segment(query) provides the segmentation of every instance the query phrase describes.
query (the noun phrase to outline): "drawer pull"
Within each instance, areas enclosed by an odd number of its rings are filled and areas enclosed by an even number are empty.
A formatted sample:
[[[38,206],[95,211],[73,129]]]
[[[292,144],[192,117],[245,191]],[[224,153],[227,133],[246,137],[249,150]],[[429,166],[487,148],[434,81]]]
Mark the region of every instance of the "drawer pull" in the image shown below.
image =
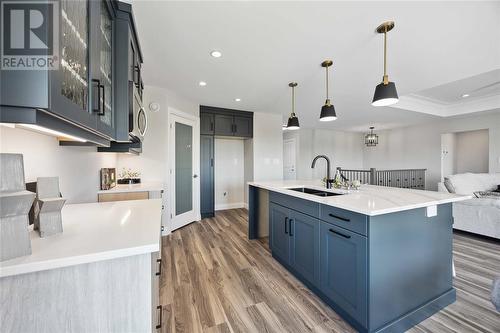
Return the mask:
[[[159,310],[160,310],[159,316],[158,319],[159,317],[159,322],[156,326],[156,329],[160,329],[162,325],[162,305],[158,305],[156,309]]]
[[[346,222],[350,222],[350,219],[338,216],[331,213],[328,214],[328,215],[333,218],[335,218]]]
[[[288,234],[288,228],[287,230],[288,222],[288,217],[285,217],[284,224],[285,222],[285,234]]]
[[[156,276],[160,276],[161,274],[161,269],[162,265],[161,263],[161,259],[157,259],[156,262],[159,263],[159,268],[157,273],[156,271]]]
[[[339,232],[332,229],[329,229],[329,231],[335,234],[348,239],[352,237],[349,235],[344,234]]]

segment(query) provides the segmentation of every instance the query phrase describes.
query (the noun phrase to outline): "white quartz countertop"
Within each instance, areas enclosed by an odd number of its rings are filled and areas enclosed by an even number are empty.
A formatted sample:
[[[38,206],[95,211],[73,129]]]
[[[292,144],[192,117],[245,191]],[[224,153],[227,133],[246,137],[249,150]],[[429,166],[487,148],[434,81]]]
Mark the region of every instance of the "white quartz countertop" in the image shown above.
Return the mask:
[[[159,181],[157,182],[152,181],[150,182],[145,182],[137,184],[118,184],[114,187],[109,190],[100,190],[97,192],[98,194],[111,193],[121,193],[132,192],[155,191],[160,191],[164,189],[163,183]]]
[[[362,185],[359,190],[349,190],[351,191],[333,189],[327,190],[320,181],[314,181],[287,180],[279,181],[250,182],[249,185],[297,197],[327,205],[371,216],[379,215],[418,208],[431,206],[470,199],[471,196],[458,195],[454,194],[431,191],[386,187],[371,185]],[[305,187],[340,193],[344,193],[344,195],[325,197],[321,197],[291,190],[289,189],[299,187]]]
[[[32,254],[2,262],[0,262],[0,277],[9,276],[88,263],[117,258],[155,252],[159,251],[161,234],[161,199],[121,201],[114,202],[77,204],[72,204],[64,206],[62,211],[63,233],[40,239],[38,232],[31,231],[31,240]]]

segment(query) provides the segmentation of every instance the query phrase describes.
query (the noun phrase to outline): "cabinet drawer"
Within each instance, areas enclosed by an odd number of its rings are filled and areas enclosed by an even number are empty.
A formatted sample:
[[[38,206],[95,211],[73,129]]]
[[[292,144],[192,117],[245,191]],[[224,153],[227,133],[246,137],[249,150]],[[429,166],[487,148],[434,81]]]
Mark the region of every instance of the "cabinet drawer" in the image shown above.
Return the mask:
[[[341,227],[355,232],[367,236],[367,216],[365,215],[349,211],[326,205],[320,205],[320,219],[327,222]]]
[[[303,213],[317,218],[319,217],[319,205],[321,204],[312,201],[306,200],[292,196],[270,191],[269,194],[269,199],[270,201]]]
[[[139,192],[134,192],[112,193],[104,193],[98,194],[98,202],[122,201],[131,200],[138,200],[149,199],[149,192],[143,191]]]

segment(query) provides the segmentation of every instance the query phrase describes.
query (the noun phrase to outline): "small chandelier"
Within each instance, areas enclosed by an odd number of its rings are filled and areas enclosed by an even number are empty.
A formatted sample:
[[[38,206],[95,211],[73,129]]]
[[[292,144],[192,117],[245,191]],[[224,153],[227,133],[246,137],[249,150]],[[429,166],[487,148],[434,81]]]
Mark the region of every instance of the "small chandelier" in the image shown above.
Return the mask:
[[[366,134],[365,137],[365,145],[369,147],[373,147],[377,145],[378,143],[378,135],[377,135],[373,133],[374,127],[370,127],[370,133]]]

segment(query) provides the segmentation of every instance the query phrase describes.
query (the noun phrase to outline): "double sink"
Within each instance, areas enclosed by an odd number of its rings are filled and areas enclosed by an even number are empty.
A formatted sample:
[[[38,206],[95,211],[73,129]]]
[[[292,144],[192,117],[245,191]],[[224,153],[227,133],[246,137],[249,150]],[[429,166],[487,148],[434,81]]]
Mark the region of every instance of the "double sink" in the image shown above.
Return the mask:
[[[339,193],[329,192],[311,188],[304,187],[301,187],[297,188],[289,188],[289,190],[300,192],[317,196],[324,197],[328,197],[332,196],[343,195],[343,193]]]

